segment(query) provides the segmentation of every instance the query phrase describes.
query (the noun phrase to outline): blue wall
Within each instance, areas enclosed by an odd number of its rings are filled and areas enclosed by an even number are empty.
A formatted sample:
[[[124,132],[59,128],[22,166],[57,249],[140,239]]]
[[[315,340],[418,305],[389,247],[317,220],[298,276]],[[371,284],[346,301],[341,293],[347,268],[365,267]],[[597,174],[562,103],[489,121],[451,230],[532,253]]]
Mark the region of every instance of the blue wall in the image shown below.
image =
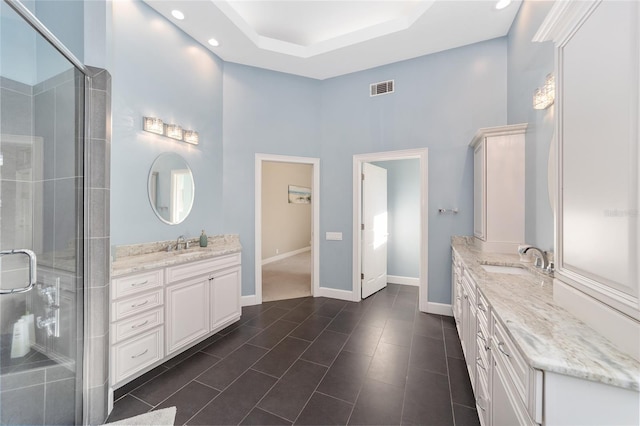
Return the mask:
[[[111,244],[117,245],[176,239],[181,233],[190,238],[198,236],[203,228],[211,235],[228,231],[223,225],[222,174],[222,61],[174,26],[142,2],[118,2],[113,3],[114,25],[114,67],[112,71],[112,117],[111,212]],[[160,221],[153,212],[147,194],[148,173],[154,160],[161,152],[173,151],[184,157],[192,169],[195,185],[195,199],[192,212],[185,221],[178,225],[168,225]],[[200,135],[200,145],[194,146],[142,131],[142,116],[161,117],[165,122],[181,124],[183,128],[197,130]]]
[[[351,291],[352,245],[352,156],[356,154],[422,147],[429,147],[429,206],[458,206],[462,213],[454,217],[429,214],[429,301],[450,303],[450,236],[467,235],[472,231],[472,160],[468,144],[477,128],[506,124],[506,39],[502,38],[348,75],[321,81],[229,63],[224,66],[224,232],[240,233],[243,246],[243,295],[254,294],[254,175],[255,153],[281,154],[321,158],[320,219],[320,234],[330,231],[343,232],[342,242],[320,240],[320,286]],[[369,98],[369,83],[392,78],[396,80],[396,92],[391,95]]]
[[[545,250],[553,250],[553,242],[554,231],[553,214],[548,194],[547,166],[550,146],[554,130],[554,105],[545,110],[533,110],[532,103],[533,91],[542,85],[548,73],[554,72],[554,50],[552,42],[536,43],[531,41],[553,4],[551,1],[524,1],[508,35],[508,124],[529,123],[526,136],[526,219],[526,242],[537,246]]]
[[[387,252],[387,275],[414,278],[419,278],[420,244],[420,163],[418,159],[410,159],[378,162],[372,163],[387,170],[388,239]]]
[[[501,38],[323,81],[322,88],[322,137],[320,145],[323,170],[321,180],[321,235],[326,231],[343,231],[344,241],[331,243],[321,240],[321,286],[351,290],[352,246],[352,155],[357,154],[425,147],[429,148],[429,275],[429,302],[450,303],[450,239],[452,235],[470,235],[472,231],[472,155],[467,145],[478,128],[505,124],[507,119],[507,75],[506,38]],[[395,79],[395,94],[369,98],[369,83]],[[435,214],[440,206],[458,206],[461,214],[442,216]]]
[[[546,162],[552,126],[552,110],[537,112],[530,107],[533,90],[553,67],[553,48],[529,42],[551,4],[525,1],[509,36],[322,81],[221,61],[141,2],[114,2],[113,137],[112,176],[112,244],[125,244],[175,238],[178,234],[197,235],[203,226],[209,234],[239,232],[243,246],[243,295],[254,294],[254,182],[255,152],[321,158],[320,232],[340,231],[345,239],[339,242],[320,241],[320,286],[351,291],[352,245],[352,156],[356,154],[429,147],[429,301],[450,304],[450,236],[472,234],[472,157],[467,144],[478,128],[530,121],[530,133],[527,137],[527,212],[527,240],[549,249],[552,238],[552,217],[546,196]],[[196,201],[192,215],[180,226],[168,226],[157,220],[150,208],[146,192],[148,169],[158,153],[171,150],[181,153],[193,168],[196,187]],[[202,142],[199,147],[190,147],[140,131],[142,115],[157,116],[200,131]],[[394,78],[397,92],[384,96],[369,98],[369,83]],[[459,207],[459,215],[437,215],[438,207]]]
[[[252,295],[255,291],[255,172],[255,153],[278,154],[318,158],[319,154],[321,112],[319,98],[320,81],[231,63],[224,63],[224,121],[223,130],[224,150],[224,233],[239,233],[243,247],[242,260],[242,295]],[[331,174],[330,170],[321,164],[321,174]]]

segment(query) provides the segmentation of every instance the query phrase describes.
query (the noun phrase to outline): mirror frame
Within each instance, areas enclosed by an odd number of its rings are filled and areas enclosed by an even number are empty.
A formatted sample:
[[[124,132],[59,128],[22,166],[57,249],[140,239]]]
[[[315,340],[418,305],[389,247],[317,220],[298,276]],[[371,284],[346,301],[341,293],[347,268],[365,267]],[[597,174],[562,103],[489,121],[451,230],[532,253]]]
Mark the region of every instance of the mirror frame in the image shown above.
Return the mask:
[[[156,216],[164,223],[170,225],[176,225],[182,223],[190,214],[192,210],[195,198],[195,182],[192,171],[187,161],[180,154],[173,152],[163,152],[155,158],[149,170],[147,186],[147,193],[150,205]],[[177,157],[184,163],[184,167],[179,170],[187,170],[189,175],[192,187],[192,196],[189,205],[187,206],[186,213],[182,219],[178,221],[172,221],[162,216],[160,212],[157,210],[155,201],[157,190],[157,181],[158,171],[156,170],[156,166],[162,158],[167,158],[170,157]]]

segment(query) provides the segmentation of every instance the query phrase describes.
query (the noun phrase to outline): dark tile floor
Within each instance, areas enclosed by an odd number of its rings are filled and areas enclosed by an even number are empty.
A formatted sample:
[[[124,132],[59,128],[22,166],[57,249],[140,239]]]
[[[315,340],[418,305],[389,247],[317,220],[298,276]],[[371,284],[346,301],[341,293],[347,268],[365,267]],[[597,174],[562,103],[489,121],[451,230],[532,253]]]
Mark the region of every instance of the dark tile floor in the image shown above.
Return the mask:
[[[435,425],[479,425],[472,392],[453,318],[421,313],[417,308],[417,287],[390,285],[386,288],[360,303],[321,298],[301,298],[245,307],[240,321],[116,391],[114,409],[108,421],[114,421],[152,410],[172,406],[177,406],[176,424],[203,425],[282,425],[289,424],[320,425],[395,425],[404,424]]]

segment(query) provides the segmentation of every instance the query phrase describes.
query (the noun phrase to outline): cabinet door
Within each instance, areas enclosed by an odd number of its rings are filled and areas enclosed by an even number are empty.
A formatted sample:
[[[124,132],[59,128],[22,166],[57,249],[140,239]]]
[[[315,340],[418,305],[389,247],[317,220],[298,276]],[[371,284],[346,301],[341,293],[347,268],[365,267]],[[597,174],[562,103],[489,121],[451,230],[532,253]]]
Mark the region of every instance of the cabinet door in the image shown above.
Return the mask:
[[[473,389],[476,390],[476,363],[477,353],[476,349],[477,317],[477,312],[475,308],[472,304],[471,298],[468,298],[469,307],[468,308],[467,325],[466,327],[467,331],[466,342],[465,342],[467,351],[465,359],[467,364],[470,380]]]
[[[469,297],[466,290],[464,286],[460,286],[461,292],[461,307],[460,330],[460,337],[463,353],[466,360],[469,356],[468,349],[467,350],[469,334],[468,325],[468,318],[470,314],[470,306]]]
[[[484,141],[477,145],[474,151],[474,235],[481,240],[486,240],[486,185],[485,156],[486,142]]]
[[[210,282],[210,287],[211,327],[212,330],[220,325],[239,317],[241,313],[240,300],[241,273],[240,267],[236,267],[214,274]]]
[[[509,395],[509,390],[506,377],[504,373],[495,361],[492,370],[491,410],[492,426],[510,426],[522,424],[516,410],[514,405],[513,396]]]
[[[167,352],[169,354],[185,346],[203,336],[209,332],[209,281],[207,276],[202,278],[190,280],[182,283],[171,285],[166,289],[166,308]]]

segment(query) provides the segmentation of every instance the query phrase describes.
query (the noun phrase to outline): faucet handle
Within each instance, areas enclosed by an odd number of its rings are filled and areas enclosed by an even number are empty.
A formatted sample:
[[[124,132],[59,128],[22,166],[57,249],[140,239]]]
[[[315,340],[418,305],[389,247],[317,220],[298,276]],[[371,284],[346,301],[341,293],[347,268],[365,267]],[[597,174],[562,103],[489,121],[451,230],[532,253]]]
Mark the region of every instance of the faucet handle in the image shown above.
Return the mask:
[[[550,261],[546,269],[546,272],[549,273],[553,273],[555,269],[554,266],[554,262],[552,261]]]

